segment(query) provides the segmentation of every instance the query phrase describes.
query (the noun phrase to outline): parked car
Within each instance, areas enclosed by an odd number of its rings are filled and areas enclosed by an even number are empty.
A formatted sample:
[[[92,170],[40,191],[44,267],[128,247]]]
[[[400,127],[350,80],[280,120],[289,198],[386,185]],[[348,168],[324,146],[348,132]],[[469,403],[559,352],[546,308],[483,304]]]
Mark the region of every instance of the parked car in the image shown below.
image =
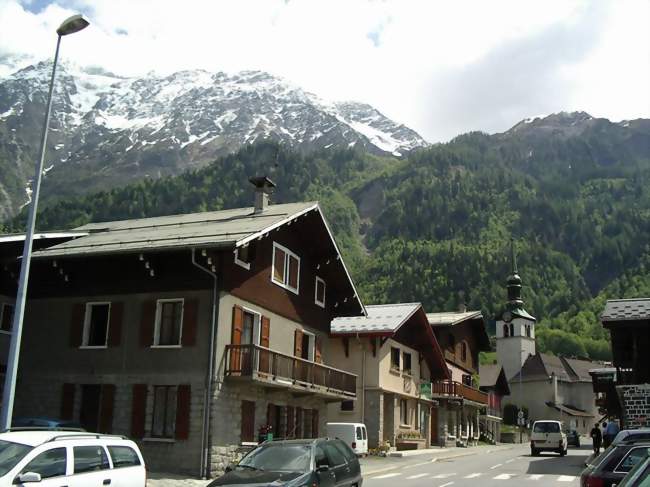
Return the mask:
[[[366,455],[368,452],[368,439],[366,427],[363,423],[327,423],[327,436],[330,438],[338,438],[348,444],[357,455]]]
[[[581,474],[581,487],[611,487],[620,483],[628,472],[630,472],[635,465],[646,458],[649,454],[650,442],[630,442],[611,446],[606,449],[604,453],[595,459]]]
[[[136,444],[124,437],[83,432],[44,430],[19,430],[0,433],[0,487],[11,487],[15,485],[32,484],[45,487],[58,487],[63,484],[69,487],[82,487],[106,485],[113,487],[144,487],[146,483],[145,463]]]
[[[531,456],[536,456],[543,451],[551,451],[556,452],[563,456],[567,454],[567,437],[562,428],[561,422],[553,420],[542,420],[535,421],[532,430],[530,443],[531,451]]]
[[[615,487],[650,487],[650,455],[645,460],[641,461],[626,475],[621,483]]]
[[[580,437],[579,433],[575,430],[571,430],[567,432],[567,445],[569,445],[574,446],[579,448],[580,446]]]
[[[353,450],[340,439],[317,439],[315,440],[296,440],[268,441],[249,452],[238,464],[228,467],[224,475],[210,483],[207,487],[216,487],[235,486],[239,487],[276,485],[286,487],[316,486],[321,487],[361,487],[363,482],[359,461]]]
[[[42,417],[26,417],[24,418],[17,418],[12,420],[12,428],[16,428],[59,429],[76,429],[80,431],[85,431],[78,422]]]
[[[650,428],[639,428],[641,429],[622,430],[617,434],[612,442],[613,445],[619,444],[623,442],[636,441],[642,440],[643,441],[650,441]]]

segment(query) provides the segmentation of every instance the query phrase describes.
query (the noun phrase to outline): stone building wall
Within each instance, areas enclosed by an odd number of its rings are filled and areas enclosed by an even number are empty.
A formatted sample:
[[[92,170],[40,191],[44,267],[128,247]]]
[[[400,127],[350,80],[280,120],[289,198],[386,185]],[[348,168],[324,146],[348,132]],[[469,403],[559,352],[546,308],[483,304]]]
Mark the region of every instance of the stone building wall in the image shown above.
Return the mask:
[[[633,385],[617,386],[617,391],[623,407],[623,424],[624,428],[629,429],[644,427],[650,427],[650,384],[639,384]]]

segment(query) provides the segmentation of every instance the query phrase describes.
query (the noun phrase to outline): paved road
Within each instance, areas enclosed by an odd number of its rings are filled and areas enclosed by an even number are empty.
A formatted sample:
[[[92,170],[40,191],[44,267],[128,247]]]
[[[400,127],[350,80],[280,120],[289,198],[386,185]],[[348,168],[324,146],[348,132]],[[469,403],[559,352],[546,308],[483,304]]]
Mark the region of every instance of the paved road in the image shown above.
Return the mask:
[[[563,458],[556,454],[543,454],[538,457],[531,457],[528,446],[517,446],[513,449],[432,462],[430,460],[406,465],[393,471],[368,475],[364,480],[364,487],[459,487],[472,486],[491,487],[495,486],[530,487],[578,487],[580,473],[591,450],[587,445],[581,449],[571,448],[568,455]]]

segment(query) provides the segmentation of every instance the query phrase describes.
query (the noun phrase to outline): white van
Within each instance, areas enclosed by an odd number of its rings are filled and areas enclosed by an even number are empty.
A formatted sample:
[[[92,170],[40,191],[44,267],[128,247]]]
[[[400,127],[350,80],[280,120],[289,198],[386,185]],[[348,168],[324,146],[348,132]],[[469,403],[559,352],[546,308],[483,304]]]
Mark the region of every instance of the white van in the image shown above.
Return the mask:
[[[563,430],[561,422],[554,420],[535,421],[532,429],[530,441],[531,451],[531,456],[536,456],[543,451],[553,451],[559,453],[561,457],[567,454],[567,439],[566,434]]]
[[[368,452],[368,440],[366,426],[361,423],[327,423],[327,436],[330,438],[337,438],[348,444],[357,455],[366,455]]]

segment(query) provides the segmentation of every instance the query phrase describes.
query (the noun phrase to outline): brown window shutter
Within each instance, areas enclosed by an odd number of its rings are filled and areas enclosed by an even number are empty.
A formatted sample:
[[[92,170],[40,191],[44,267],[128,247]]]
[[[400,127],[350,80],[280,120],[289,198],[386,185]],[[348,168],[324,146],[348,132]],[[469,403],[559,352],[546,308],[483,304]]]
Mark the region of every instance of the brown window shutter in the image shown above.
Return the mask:
[[[319,412],[317,409],[313,409],[312,412],[312,437],[314,438],[318,438],[319,436]]]
[[[297,357],[302,357],[302,344],[303,334],[302,330],[296,328],[295,333],[294,352],[294,356]]]
[[[240,305],[234,305],[233,308],[231,342],[232,345],[241,345],[243,326],[244,312]],[[242,369],[242,349],[236,348],[231,350],[229,369],[232,372],[241,373]]]
[[[299,278],[298,274],[299,272],[299,264],[297,259],[289,255],[289,278],[287,284],[293,288],[298,288]]]
[[[315,339],[315,344],[314,361],[317,363],[322,363],[322,339],[320,336],[316,336]]]
[[[74,303],[71,314],[70,335],[70,346],[76,348],[81,347],[83,336],[83,330],[85,315],[85,303]]]
[[[116,347],[120,345],[121,340],[123,316],[124,306],[124,302],[112,302],[110,309],[108,346],[112,347]]]
[[[143,302],[142,307],[140,330],[140,346],[144,348],[149,347],[153,344],[153,338],[155,322],[156,306],[156,300],[148,300]]]
[[[198,315],[198,299],[194,298],[189,299],[185,299],[184,304],[183,328],[182,333],[182,344],[185,346],[194,346],[196,342]]]
[[[262,316],[260,322],[261,320],[261,329],[260,346],[262,347],[269,348],[270,344],[270,320],[267,316]],[[260,350],[259,367],[260,371],[266,373],[270,372],[270,354],[265,350]]]
[[[295,410],[293,406],[287,406],[287,438],[292,439],[290,438],[295,438]]]
[[[104,433],[112,433],[112,428],[114,407],[115,385],[107,384],[101,385],[101,399],[99,423],[99,432]]]
[[[75,385],[70,383],[64,383],[62,390],[61,411],[60,415],[61,419],[68,420],[72,420],[74,411]]]
[[[255,402],[242,400],[241,405],[241,442],[250,442],[255,441],[255,433],[254,429],[255,423]]]
[[[191,389],[189,385],[179,385],[177,391],[177,404],[176,421],[175,438],[181,440],[185,440],[189,438]]]
[[[140,439],[144,437],[145,433],[146,399],[147,400],[147,384],[134,384],[133,387],[132,412],[131,421],[131,435],[133,438]]]

